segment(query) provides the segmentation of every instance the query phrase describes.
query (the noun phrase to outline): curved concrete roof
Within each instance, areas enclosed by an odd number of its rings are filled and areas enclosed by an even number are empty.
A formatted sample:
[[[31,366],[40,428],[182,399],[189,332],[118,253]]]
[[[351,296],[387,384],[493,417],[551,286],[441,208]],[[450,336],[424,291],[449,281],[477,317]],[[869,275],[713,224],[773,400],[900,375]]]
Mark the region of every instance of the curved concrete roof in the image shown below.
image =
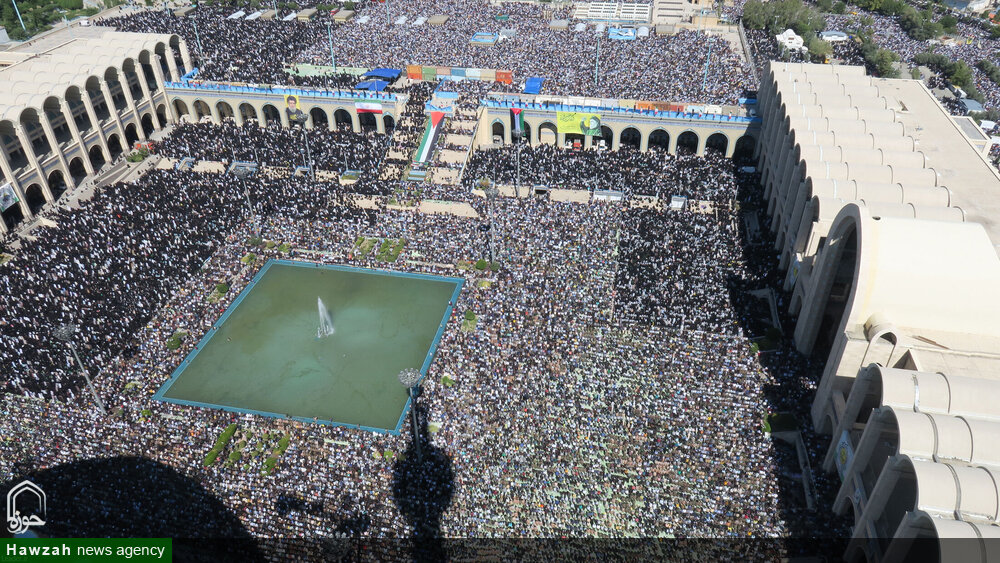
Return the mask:
[[[1000,476],[995,469],[984,467],[977,467],[909,458],[917,485],[917,501],[914,509],[923,511],[929,514],[954,517],[956,513],[993,524],[997,523],[1000,516]]]
[[[856,204],[848,204],[843,208],[831,227],[830,234],[852,227],[857,229],[859,267],[855,267],[855,277],[851,297],[842,328],[861,327],[873,314],[881,314],[901,327],[920,328],[932,327],[938,331],[1000,338],[1000,262],[982,224],[967,222],[947,222],[872,216],[869,210]]]
[[[879,366],[875,365],[868,368],[881,383],[882,389],[881,405],[892,407],[898,412],[902,410],[918,411],[924,413],[966,417],[1000,423],[1000,403],[996,399],[1000,394],[1000,379],[986,379],[956,375],[922,372]]]
[[[83,87],[90,76],[103,77],[109,68],[120,68],[127,59],[137,59],[142,50],[153,51],[159,43],[167,47],[173,39],[177,43],[176,36],[164,34],[123,33],[109,30],[100,36],[74,40],[47,52],[34,54],[9,67],[0,70],[0,107],[4,108],[1,119],[16,119],[25,107],[41,108],[45,100],[51,95],[62,96],[70,86]]]

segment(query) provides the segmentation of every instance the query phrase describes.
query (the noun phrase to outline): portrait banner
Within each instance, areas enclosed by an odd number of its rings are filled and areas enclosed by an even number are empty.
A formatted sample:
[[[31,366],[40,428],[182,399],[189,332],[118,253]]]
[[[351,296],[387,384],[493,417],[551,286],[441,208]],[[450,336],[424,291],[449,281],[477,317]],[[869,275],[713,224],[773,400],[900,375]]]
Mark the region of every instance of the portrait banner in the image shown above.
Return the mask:
[[[293,95],[286,95],[284,99],[285,99],[286,106],[285,110],[288,118],[289,125],[293,126],[297,124],[303,124],[308,120],[308,116],[300,109],[297,96]]]
[[[569,134],[573,133],[594,136],[601,136],[601,115],[593,113],[573,112],[557,112],[557,127],[559,132],[565,134]]]

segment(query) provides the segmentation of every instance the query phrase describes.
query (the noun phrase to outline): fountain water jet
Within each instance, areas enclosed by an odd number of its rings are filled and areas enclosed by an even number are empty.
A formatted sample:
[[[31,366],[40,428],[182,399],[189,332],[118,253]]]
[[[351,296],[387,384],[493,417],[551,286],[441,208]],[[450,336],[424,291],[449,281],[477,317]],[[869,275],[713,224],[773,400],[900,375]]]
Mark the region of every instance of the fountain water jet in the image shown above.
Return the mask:
[[[332,335],[334,334],[334,329],[331,317],[321,298],[318,297],[318,302],[319,324],[317,332],[317,339]]]

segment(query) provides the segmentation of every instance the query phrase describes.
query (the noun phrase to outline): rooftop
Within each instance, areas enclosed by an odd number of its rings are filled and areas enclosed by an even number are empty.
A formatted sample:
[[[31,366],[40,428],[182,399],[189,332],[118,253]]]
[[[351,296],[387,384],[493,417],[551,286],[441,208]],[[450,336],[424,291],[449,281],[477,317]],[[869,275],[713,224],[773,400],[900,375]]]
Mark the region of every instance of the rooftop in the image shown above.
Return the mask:
[[[895,95],[902,109],[897,112],[897,120],[904,124],[906,131],[917,143],[917,149],[928,157],[930,166],[940,175],[940,183],[953,191],[952,205],[965,210],[967,220],[983,225],[995,249],[1000,253],[1000,174],[981,153],[956,119],[952,118],[920,81],[908,79],[875,79],[875,83],[886,96]]]

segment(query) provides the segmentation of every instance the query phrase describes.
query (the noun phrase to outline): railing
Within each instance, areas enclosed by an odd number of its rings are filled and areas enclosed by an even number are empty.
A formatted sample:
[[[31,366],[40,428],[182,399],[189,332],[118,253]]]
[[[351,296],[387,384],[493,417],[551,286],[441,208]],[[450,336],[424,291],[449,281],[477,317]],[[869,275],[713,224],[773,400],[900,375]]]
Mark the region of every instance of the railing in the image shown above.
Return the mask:
[[[608,112],[638,116],[661,118],[736,123],[758,123],[762,120],[758,117],[750,117],[709,113],[698,113],[654,110],[643,110],[628,108],[601,106],[583,106],[559,104],[544,104],[489,100],[481,100],[484,106],[490,108],[516,108],[551,111],[582,112]]]
[[[394,102],[398,99],[395,94],[363,91],[349,91],[339,90],[335,91],[295,88],[289,88],[277,86],[257,86],[215,83],[198,83],[190,82],[165,82],[165,88],[175,90],[186,90],[198,92],[228,93],[264,94],[293,95],[299,97],[362,100],[378,100]]]

